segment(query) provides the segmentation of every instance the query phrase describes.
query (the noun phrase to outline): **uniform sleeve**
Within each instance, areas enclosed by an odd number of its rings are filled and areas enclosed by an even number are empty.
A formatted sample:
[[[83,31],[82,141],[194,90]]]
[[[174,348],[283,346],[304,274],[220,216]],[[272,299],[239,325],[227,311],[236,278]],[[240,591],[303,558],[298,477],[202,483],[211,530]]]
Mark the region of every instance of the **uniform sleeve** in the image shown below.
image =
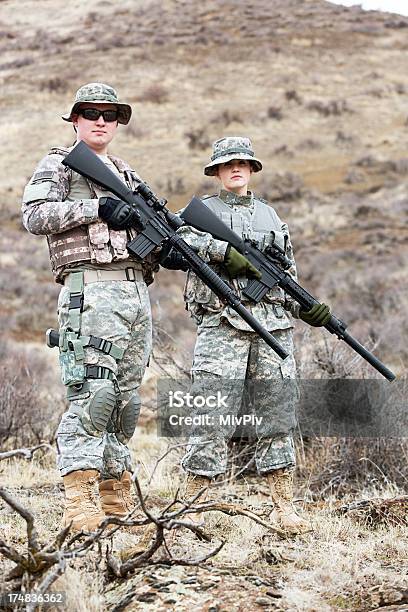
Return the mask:
[[[225,253],[229,244],[223,241],[217,240],[208,233],[200,231],[190,226],[187,225],[182,227],[178,230],[178,234],[193,248],[197,250],[198,254],[206,261],[217,263],[222,263],[225,257]],[[180,215],[184,209],[182,209],[176,213]]]
[[[25,188],[22,203],[22,219],[24,227],[31,233],[41,235],[56,234],[80,225],[92,223],[98,220],[98,199],[84,199],[72,201],[66,200],[69,192],[70,176],[69,172],[61,163],[62,155],[51,154],[43,158]]]
[[[282,225],[282,232],[287,236],[286,247],[286,256],[292,263],[291,267],[286,270],[297,283],[297,271],[296,264],[293,251],[293,247],[291,241],[288,226],[285,222]],[[299,318],[300,305],[287,294],[285,292],[285,301],[284,308],[290,312],[295,318]]]

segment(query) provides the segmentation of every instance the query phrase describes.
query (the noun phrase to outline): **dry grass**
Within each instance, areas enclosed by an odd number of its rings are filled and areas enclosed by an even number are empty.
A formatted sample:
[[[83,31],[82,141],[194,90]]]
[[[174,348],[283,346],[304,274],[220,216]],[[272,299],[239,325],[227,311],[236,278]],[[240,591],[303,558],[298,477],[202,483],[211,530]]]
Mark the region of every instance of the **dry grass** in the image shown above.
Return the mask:
[[[212,534],[211,544],[198,541],[194,536],[182,533],[169,545],[174,555],[190,557],[202,555],[222,539],[225,546],[210,564],[213,587],[202,590],[203,573],[197,569],[194,575],[200,584],[188,586],[189,573],[179,568],[179,576],[188,583],[176,595],[181,609],[194,601],[204,602],[206,598],[223,600],[218,590],[218,577],[227,572],[232,586],[235,580],[240,589],[249,576],[256,577],[259,583],[272,581],[282,610],[368,610],[370,600],[380,588],[393,588],[395,592],[402,591],[407,578],[407,562],[408,526],[368,525],[348,515],[340,516],[336,513],[338,498],[331,496],[322,504],[307,504],[304,511],[316,528],[312,534],[288,540],[282,539],[245,517],[229,517],[219,512],[207,513],[206,532]],[[56,470],[52,467],[53,455],[49,454],[28,463],[17,459],[1,462],[2,483],[34,513],[41,538],[47,539],[58,530],[62,503]],[[70,564],[69,569],[55,584],[54,589],[67,591],[67,606],[82,610],[106,610],[106,595],[114,586],[103,573],[104,563],[96,550]],[[261,514],[268,511],[267,497],[254,494],[254,486],[265,487],[262,479],[251,477],[228,483],[210,493],[213,499],[238,495],[244,505]],[[165,451],[165,444],[153,434],[140,432],[131,450],[141,467],[139,473],[145,491],[158,457]],[[170,498],[175,489],[175,474],[179,471],[177,459],[169,455],[156,471],[147,489],[153,505]],[[2,504],[0,508],[1,530],[6,541],[20,549],[25,543],[25,522]],[[397,489],[391,487],[359,490],[358,498],[395,495]],[[134,541],[134,536],[118,534],[114,543],[116,553],[125,552]],[[160,580],[168,579],[175,574],[168,568]],[[265,587],[255,589],[257,597],[265,596]],[[342,496],[342,503],[356,496]],[[162,583],[156,579],[156,589]]]

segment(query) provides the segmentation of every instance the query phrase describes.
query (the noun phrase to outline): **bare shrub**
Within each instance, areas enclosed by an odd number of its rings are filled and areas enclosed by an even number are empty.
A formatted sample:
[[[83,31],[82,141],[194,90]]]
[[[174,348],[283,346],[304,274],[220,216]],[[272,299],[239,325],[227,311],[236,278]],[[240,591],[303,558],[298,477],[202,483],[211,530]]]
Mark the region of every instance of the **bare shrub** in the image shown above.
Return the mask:
[[[321,150],[323,145],[321,141],[316,140],[312,138],[308,138],[306,139],[301,141],[298,145],[298,149],[301,150]]]
[[[7,305],[7,310],[1,318],[0,328],[20,339],[42,339],[47,328],[54,326],[56,322],[55,309],[59,288],[50,282],[42,283],[28,282],[22,273],[12,268],[4,268],[0,276],[4,292],[1,301]]]
[[[150,85],[138,96],[138,100],[144,102],[150,102],[156,104],[163,104],[168,100],[169,92],[161,83],[157,82]]]
[[[278,200],[290,201],[301,197],[304,190],[304,184],[302,178],[297,174],[290,172],[285,172],[283,173],[273,173],[268,175],[268,177],[260,177],[259,185],[257,190],[261,196],[271,201]]]
[[[290,102],[291,101],[293,101],[300,105],[302,104],[302,99],[299,95],[296,90],[288,90],[286,91],[285,92],[285,99]]]
[[[52,281],[49,260],[46,249],[40,241],[29,238],[22,240],[20,232],[10,232],[2,241],[5,257],[10,253],[13,257],[0,269],[0,282],[2,289],[0,300],[0,329],[21,339],[34,338],[42,340],[46,329],[56,323],[55,310],[60,287]],[[24,260],[24,266],[17,264]]]
[[[121,126],[125,129],[126,135],[130,136],[136,139],[140,139],[148,137],[149,135],[148,131],[142,126],[131,122],[125,126]]]
[[[230,124],[235,122],[238,123],[243,123],[243,119],[241,115],[237,112],[229,110],[230,109],[226,109],[212,119],[211,123],[215,124],[219,124],[225,127],[229,126]]]
[[[344,114],[353,112],[349,106],[346,100],[333,100],[326,102],[327,103],[317,100],[312,100],[307,106],[308,110],[313,110],[326,117],[331,116],[339,116]]]
[[[166,193],[170,195],[181,195],[186,192],[186,188],[184,184],[184,181],[182,177],[168,177],[166,187]]]
[[[15,60],[1,64],[0,65],[0,70],[4,70],[17,69],[30,65],[34,63],[34,59],[27,57],[21,59]]]
[[[292,158],[294,155],[293,151],[285,144],[278,147],[273,150],[273,155],[279,156],[283,156],[288,158]]]
[[[355,494],[366,488],[382,490],[385,486],[399,487],[408,491],[408,443],[407,439],[358,437],[356,432],[356,436],[344,437],[303,437],[300,429],[300,437],[298,445],[298,468],[302,481],[309,482],[308,487],[314,499],[323,499],[328,496],[342,497],[347,494]],[[295,345],[298,349],[297,358],[299,374],[302,379],[371,379],[375,371],[346,345],[331,337],[325,337],[324,341],[314,345],[310,337],[311,333],[308,328],[303,333],[299,332],[295,334]],[[360,405],[352,405],[350,410],[358,416]],[[367,346],[371,350],[375,352],[373,346]]]
[[[185,133],[185,135],[188,140],[188,148],[195,150],[206,150],[210,147],[211,143],[208,137],[206,128],[197,128]]]
[[[408,453],[408,443],[406,439],[366,438],[328,438],[306,438],[302,440],[301,449],[299,456],[298,468],[302,481],[307,481],[309,490],[314,499],[324,499],[330,496],[340,497],[360,493],[362,489],[380,490],[390,486],[408,492],[408,475],[407,471]]]
[[[280,121],[283,119],[283,115],[281,107],[272,105],[273,106],[269,106],[267,110],[267,114],[268,118],[273,119]]]
[[[40,90],[43,91],[45,90],[51,92],[63,92],[67,91],[68,85],[66,79],[57,76],[41,81],[40,86]]]
[[[63,409],[62,389],[54,384],[54,389],[50,389],[53,382],[48,380],[49,372],[49,366],[45,359],[34,351],[22,348],[18,345],[8,342],[1,345],[0,358],[0,443],[2,447],[28,446],[44,440],[49,441],[53,440],[59,417]]]

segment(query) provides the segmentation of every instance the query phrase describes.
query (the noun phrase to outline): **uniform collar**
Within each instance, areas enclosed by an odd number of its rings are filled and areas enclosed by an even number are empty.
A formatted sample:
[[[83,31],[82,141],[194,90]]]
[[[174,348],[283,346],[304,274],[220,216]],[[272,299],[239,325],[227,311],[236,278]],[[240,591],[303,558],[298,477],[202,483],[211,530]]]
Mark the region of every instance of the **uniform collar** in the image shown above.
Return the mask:
[[[232,192],[222,189],[219,194],[220,199],[227,204],[232,205],[240,205],[248,207],[252,206],[253,204],[254,197],[252,192],[248,192],[248,194],[244,196],[240,196]]]

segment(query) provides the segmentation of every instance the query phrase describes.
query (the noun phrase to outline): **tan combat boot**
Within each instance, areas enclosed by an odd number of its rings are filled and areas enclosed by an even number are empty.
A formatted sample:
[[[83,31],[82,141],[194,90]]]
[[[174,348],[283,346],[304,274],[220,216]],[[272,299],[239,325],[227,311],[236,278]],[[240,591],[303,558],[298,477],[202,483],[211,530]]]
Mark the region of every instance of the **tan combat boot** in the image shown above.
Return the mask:
[[[103,480],[99,484],[99,490],[102,508],[107,516],[115,516],[119,518],[125,518],[135,507],[135,503],[131,495],[132,485],[131,473],[128,471],[124,471],[120,480],[114,479]],[[121,528],[130,533],[140,535],[141,531],[146,530],[146,526],[141,526],[135,525],[133,526],[126,526]],[[146,518],[140,509],[136,516],[132,515],[132,519]]]
[[[195,498],[200,491],[205,488],[207,489],[202,494],[194,503],[201,503],[207,500],[209,488],[212,481],[210,478],[192,473],[188,473],[186,483],[185,498],[188,502]],[[197,526],[204,526],[204,516],[201,512],[186,514],[186,519],[190,521]]]
[[[111,515],[123,518],[133,510],[135,505],[131,495],[132,483],[131,473],[128,471],[124,471],[120,480],[114,479],[103,480],[99,484],[99,490],[102,508],[106,515]]]
[[[293,471],[289,468],[277,469],[267,474],[271,497],[274,504],[274,509],[270,516],[270,518],[278,523],[281,528],[292,534],[301,533],[305,533],[313,530],[311,524],[297,513],[293,505]]]
[[[71,529],[75,531],[93,531],[97,529],[101,523],[106,517],[97,504],[97,496],[95,490],[95,484],[98,478],[99,474],[97,470],[79,470],[71,472],[63,477],[65,493],[65,507],[63,519],[63,526],[66,527],[72,522]]]

